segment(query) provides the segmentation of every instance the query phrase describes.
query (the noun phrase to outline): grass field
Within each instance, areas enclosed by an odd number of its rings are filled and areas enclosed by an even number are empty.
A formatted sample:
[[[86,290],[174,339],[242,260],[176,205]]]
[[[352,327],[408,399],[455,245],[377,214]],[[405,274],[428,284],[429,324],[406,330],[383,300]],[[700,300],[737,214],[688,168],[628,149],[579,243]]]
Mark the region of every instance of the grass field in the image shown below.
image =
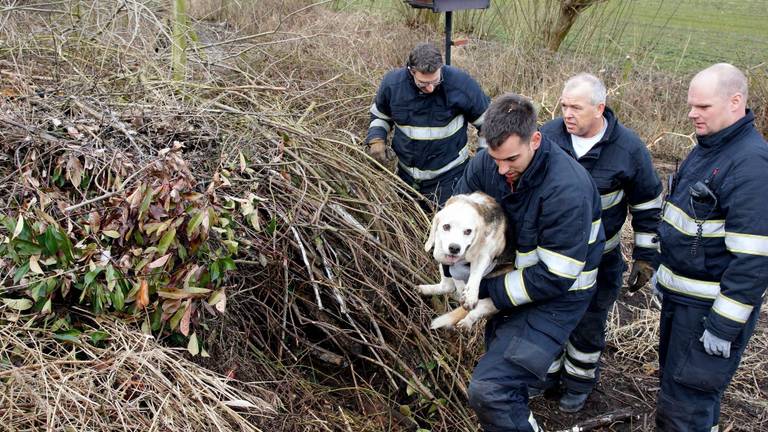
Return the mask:
[[[652,63],[664,70],[683,73],[698,69],[715,62],[726,61],[744,68],[768,62],[768,0],[610,0],[589,9],[577,22],[560,50],[604,57],[631,56],[634,60],[644,63]],[[492,35],[516,42],[521,40],[521,32],[538,36],[541,30],[535,27],[553,14],[549,10],[557,0],[491,0],[491,9],[482,13],[475,11],[463,11],[454,13],[455,26],[459,32],[463,27],[484,35]],[[385,14],[395,19],[413,19],[414,15],[401,0],[336,0],[335,7],[341,9],[367,9],[375,13]]]
[[[768,62],[768,3],[764,0],[642,0],[624,1],[612,0],[605,6],[599,6],[590,11],[573,30],[573,36],[565,42],[571,44],[589,30],[587,26],[598,15],[621,9],[616,22],[609,26],[598,27],[594,35],[598,39],[613,46],[613,52],[646,55],[645,59],[656,63],[663,69],[683,72],[704,67],[715,62],[728,61],[744,68]],[[601,7],[609,11],[600,11]]]

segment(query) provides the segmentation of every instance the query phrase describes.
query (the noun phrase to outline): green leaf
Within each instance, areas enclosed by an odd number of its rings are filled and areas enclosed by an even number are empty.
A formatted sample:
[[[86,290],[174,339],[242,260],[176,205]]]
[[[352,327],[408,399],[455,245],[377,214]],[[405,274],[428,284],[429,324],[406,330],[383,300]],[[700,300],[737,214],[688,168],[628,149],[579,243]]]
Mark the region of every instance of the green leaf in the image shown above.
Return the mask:
[[[116,239],[120,238],[120,234],[118,231],[114,230],[105,230],[107,231],[102,231],[102,234],[107,237],[111,238]]]
[[[145,215],[150,206],[153,195],[153,191],[151,187],[147,187],[147,189],[139,209],[138,220],[142,220],[144,215]]]
[[[50,256],[55,254],[57,250],[57,245],[53,227],[50,224],[42,236],[38,237],[38,241],[42,244],[46,255]]]
[[[186,233],[188,238],[192,238],[192,235],[202,222],[204,214],[205,213],[201,211],[197,211],[191,219],[187,226]]]
[[[51,313],[52,309],[52,302],[50,298],[49,297],[40,310],[41,315],[46,315]]]
[[[176,234],[176,228],[172,228],[163,235],[158,244],[157,249],[158,254],[162,255],[165,254],[171,244],[175,238]]]
[[[220,276],[220,269],[218,261],[216,261],[211,264],[209,269],[211,281],[216,281]]]
[[[97,268],[91,271],[90,271],[85,275],[84,280],[85,285],[89,285],[93,283],[93,282],[101,271],[103,269],[98,267]]]
[[[81,333],[78,329],[70,329],[68,330],[62,331],[54,333],[53,338],[64,341],[75,342],[79,342],[79,337]]]
[[[225,257],[218,260],[220,264],[223,269],[223,271],[229,271],[234,270],[237,268],[233,259],[229,257]]]
[[[169,320],[169,324],[171,328],[172,329],[176,329],[184,315],[186,308],[185,306],[181,306],[183,307],[179,307],[179,308]]]
[[[189,337],[189,342],[187,346],[187,350],[189,351],[191,355],[195,356],[199,354],[200,351],[199,348],[198,340],[195,332]]]
[[[124,307],[124,300],[125,300],[123,291],[122,287],[118,284],[112,291],[110,295],[112,304],[115,310],[119,311],[123,311]]]
[[[274,234],[277,228],[278,223],[276,218],[272,218],[268,223],[266,229],[267,234],[270,235]]]
[[[24,311],[30,309],[33,305],[32,300],[24,298],[20,299],[2,298],[3,303],[10,308],[16,310],[20,311]]]
[[[102,331],[98,330],[91,333],[90,336],[91,343],[94,345],[98,345],[101,342],[108,339],[110,336],[110,334],[104,331]]]
[[[112,291],[115,287],[118,279],[118,274],[112,265],[113,264],[108,264],[106,268],[105,274],[107,282],[107,287],[108,291]]]
[[[413,414],[411,408],[407,405],[400,405],[399,408],[399,413],[406,417],[411,417]]]
[[[29,271],[29,262],[26,262],[26,263],[22,265],[14,272],[14,276],[13,278],[14,284],[18,283]]]
[[[32,242],[24,240],[17,240],[15,243],[15,248],[19,255],[25,255],[29,256],[34,255],[38,255],[42,254],[43,250],[40,246]]]
[[[231,240],[225,240],[221,242],[224,243],[227,248],[228,252],[233,255],[237,255],[239,245],[237,241]]]

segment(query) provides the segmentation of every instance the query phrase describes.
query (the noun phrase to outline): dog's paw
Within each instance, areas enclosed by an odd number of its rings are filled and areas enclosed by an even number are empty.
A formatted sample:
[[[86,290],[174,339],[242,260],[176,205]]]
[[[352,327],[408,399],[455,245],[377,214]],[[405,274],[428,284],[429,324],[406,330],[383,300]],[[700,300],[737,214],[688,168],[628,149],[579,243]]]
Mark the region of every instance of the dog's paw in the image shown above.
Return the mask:
[[[432,320],[430,327],[432,329],[446,328],[449,329],[453,328],[454,323],[452,318],[448,314],[441,316]]]
[[[478,300],[478,295],[477,293],[465,292],[464,297],[464,299],[462,303],[463,307],[468,310],[472,310],[477,306],[479,299]]]
[[[469,314],[464,318],[457,323],[456,326],[461,330],[468,330],[472,328],[476,322],[476,321],[472,314]]]

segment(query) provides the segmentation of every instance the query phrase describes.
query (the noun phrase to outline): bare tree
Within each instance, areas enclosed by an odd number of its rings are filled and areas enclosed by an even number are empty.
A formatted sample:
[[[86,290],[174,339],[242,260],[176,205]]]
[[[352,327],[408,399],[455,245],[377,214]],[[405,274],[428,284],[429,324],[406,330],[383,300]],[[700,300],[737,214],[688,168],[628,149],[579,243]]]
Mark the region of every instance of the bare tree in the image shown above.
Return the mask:
[[[548,49],[552,51],[557,51],[573,25],[577,19],[579,15],[593,5],[608,0],[560,0],[559,13],[554,23],[549,23],[546,35],[546,44]]]

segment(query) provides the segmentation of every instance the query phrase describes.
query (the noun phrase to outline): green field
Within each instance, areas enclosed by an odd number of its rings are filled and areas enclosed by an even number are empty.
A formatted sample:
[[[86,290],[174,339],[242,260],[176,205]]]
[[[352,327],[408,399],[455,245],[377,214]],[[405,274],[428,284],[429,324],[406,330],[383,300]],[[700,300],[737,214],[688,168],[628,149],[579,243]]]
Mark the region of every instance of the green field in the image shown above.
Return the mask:
[[[614,50],[627,54],[645,55],[645,59],[657,63],[661,68],[684,71],[695,69],[720,61],[728,61],[742,67],[754,66],[768,61],[768,0],[677,0],[611,0],[604,6],[599,6],[588,12],[582,21],[573,29],[575,37],[566,42],[571,44],[587,31],[586,27],[602,14],[615,13],[611,16],[618,16],[610,26],[598,26],[593,38],[612,45]]]
[[[726,61],[741,67],[748,67],[768,62],[768,0],[608,0],[589,9],[577,22],[560,50],[603,57],[631,56],[634,60],[643,63],[652,63],[665,70],[683,72],[697,69],[715,62]],[[553,16],[552,8],[560,2],[556,0],[491,0],[491,9],[482,13],[472,11],[458,12],[453,15],[457,31],[465,30],[509,40],[516,44],[525,39],[524,32],[539,38],[541,24]],[[366,9],[374,13],[384,14],[395,20],[413,20],[415,15],[399,0],[336,0],[336,9]]]

